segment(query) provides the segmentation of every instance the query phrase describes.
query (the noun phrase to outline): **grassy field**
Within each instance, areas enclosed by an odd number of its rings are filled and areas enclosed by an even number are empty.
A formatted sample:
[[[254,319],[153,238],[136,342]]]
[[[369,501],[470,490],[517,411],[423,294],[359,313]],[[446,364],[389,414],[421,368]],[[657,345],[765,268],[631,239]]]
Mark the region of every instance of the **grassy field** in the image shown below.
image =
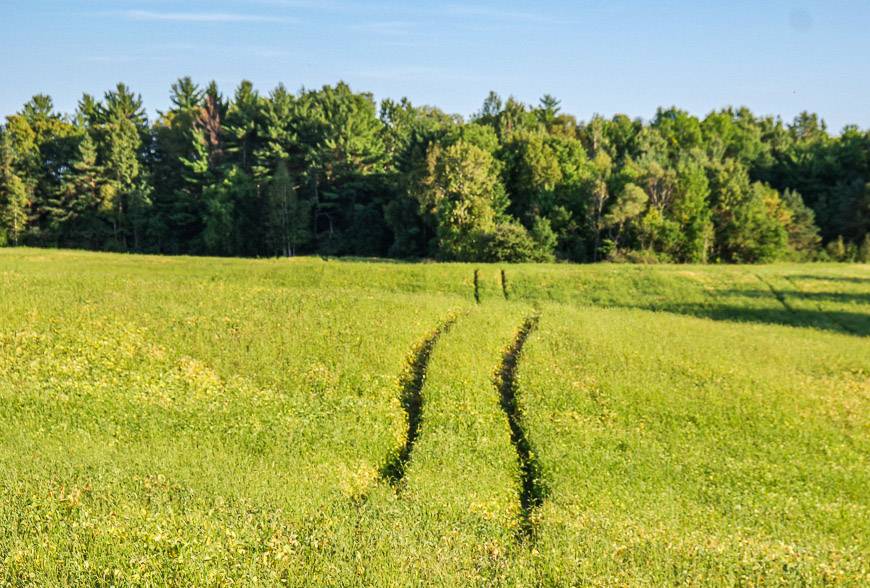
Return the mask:
[[[0,586],[326,585],[359,586],[456,585],[506,586],[627,585],[865,586],[870,584],[870,266],[852,265],[698,266],[600,266],[417,264],[309,259],[259,261],[128,256],[58,251],[0,249]]]

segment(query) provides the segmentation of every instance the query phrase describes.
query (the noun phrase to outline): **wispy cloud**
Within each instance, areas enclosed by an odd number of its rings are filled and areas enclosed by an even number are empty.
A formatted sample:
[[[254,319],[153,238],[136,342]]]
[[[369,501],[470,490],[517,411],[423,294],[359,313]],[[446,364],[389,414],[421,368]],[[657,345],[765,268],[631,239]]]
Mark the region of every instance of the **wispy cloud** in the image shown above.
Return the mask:
[[[292,23],[299,21],[291,18],[252,14],[215,12],[165,12],[145,10],[126,10],[118,13],[114,13],[130,20],[145,21],[179,22],[194,23]]]
[[[361,9],[358,5],[335,1],[321,0],[254,0],[255,3],[260,4],[290,8],[301,9],[310,9],[336,11],[355,11]]]

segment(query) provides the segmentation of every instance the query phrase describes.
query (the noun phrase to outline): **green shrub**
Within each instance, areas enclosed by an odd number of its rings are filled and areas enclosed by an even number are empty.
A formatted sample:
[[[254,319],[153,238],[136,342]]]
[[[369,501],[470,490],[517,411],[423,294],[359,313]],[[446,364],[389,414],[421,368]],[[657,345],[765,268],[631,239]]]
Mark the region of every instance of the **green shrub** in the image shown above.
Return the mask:
[[[863,240],[861,245],[858,250],[857,257],[857,261],[861,263],[870,263],[870,234],[866,234]]]
[[[536,262],[553,261],[554,257],[551,249],[535,240],[526,228],[514,221],[497,225],[493,231],[485,235],[482,240],[482,260],[488,262]]]
[[[847,249],[844,240],[842,236],[838,236],[838,238],[827,245],[825,249],[828,254],[833,261],[845,261],[847,256]]]

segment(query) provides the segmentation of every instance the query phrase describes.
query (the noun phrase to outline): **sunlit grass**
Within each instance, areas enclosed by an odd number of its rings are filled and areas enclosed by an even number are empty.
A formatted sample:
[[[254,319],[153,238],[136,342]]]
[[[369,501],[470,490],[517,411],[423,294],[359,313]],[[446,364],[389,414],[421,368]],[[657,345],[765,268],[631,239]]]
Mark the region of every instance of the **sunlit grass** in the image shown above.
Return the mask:
[[[862,585],[870,581],[870,268],[865,266],[785,265],[752,267],[409,264],[308,259],[258,261],[128,256],[33,250],[0,250],[0,585],[664,585]],[[548,493],[527,515],[534,533],[522,538],[521,474],[495,377],[524,320],[540,312],[541,319],[518,359],[516,392],[522,423]],[[426,367],[420,428],[401,481],[392,485],[382,470],[403,443],[408,427],[399,384],[413,350],[450,316],[457,322],[437,340]],[[478,269],[480,304],[474,302],[473,270]],[[504,301],[500,270],[505,269],[510,301]]]

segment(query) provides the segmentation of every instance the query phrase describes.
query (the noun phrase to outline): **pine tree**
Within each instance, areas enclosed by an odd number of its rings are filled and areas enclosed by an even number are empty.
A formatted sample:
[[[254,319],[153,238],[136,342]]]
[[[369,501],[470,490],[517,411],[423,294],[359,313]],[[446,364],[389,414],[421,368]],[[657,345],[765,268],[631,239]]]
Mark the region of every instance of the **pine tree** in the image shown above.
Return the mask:
[[[140,96],[134,94],[123,84],[118,83],[115,90],[106,93],[102,104],[97,107],[97,123],[94,127],[99,156],[99,161],[105,175],[105,187],[103,191],[103,205],[111,210],[112,240],[112,248],[128,249],[129,218],[127,217],[132,198],[140,183],[139,178],[142,171],[142,153],[144,145],[143,137],[147,134],[147,121]]]
[[[78,155],[72,163],[68,172],[64,177],[52,216],[57,224],[59,233],[66,237],[71,237],[74,243],[87,243],[89,247],[100,248],[107,237],[103,228],[104,218],[111,210],[111,204],[103,201],[109,195],[103,190],[107,187],[104,169],[97,162],[98,155],[96,145],[89,132],[84,130],[78,149]]]

